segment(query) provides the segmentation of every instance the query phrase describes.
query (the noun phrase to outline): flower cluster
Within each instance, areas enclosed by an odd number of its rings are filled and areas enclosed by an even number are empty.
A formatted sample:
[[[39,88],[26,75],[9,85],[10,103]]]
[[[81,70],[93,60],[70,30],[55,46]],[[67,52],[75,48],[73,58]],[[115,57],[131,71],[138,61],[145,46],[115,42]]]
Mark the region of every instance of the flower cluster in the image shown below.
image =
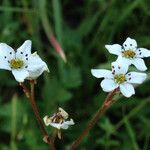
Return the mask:
[[[30,40],[26,40],[17,50],[15,50],[6,44],[4,43],[0,43],[0,69],[3,69],[11,71],[17,81],[21,83],[24,82],[25,79],[30,80],[34,80],[37,78],[45,71],[49,72],[49,70],[46,63],[42,60],[36,52],[35,51],[32,55],[31,50],[31,42]],[[60,110],[56,113],[52,115],[52,117],[45,116],[43,119],[46,126],[50,125],[57,129],[57,133],[59,138],[61,138],[61,134],[60,129],[68,129],[69,126],[74,124],[73,118],[68,121],[66,121],[68,118],[68,113],[66,112],[61,108],[58,109]]]
[[[49,70],[45,62],[43,61],[42,60],[36,52],[32,54],[31,53],[31,42],[30,40],[26,40],[22,45],[22,46],[17,49],[16,51],[12,48],[6,44],[4,43],[0,43],[0,69],[3,69],[11,71],[15,78],[18,82],[24,82],[25,79],[31,79],[31,80],[35,79],[39,76],[45,71],[48,71],[49,73]]]
[[[51,126],[57,129],[57,133],[59,138],[61,139],[61,135],[60,132],[61,134],[60,130],[63,129],[69,129],[67,128],[71,125],[74,125],[74,123],[73,119],[68,120],[70,121],[65,121],[67,120],[69,116],[67,112],[61,108],[59,106],[58,112],[53,114],[53,115],[49,117],[50,116],[45,116],[43,119],[46,126],[50,125]]]
[[[107,45],[105,46],[108,51],[112,54],[118,55],[118,57],[116,61],[114,62],[112,62],[111,66],[112,70],[100,69],[92,69],[91,71],[93,76],[97,77],[98,78],[104,78],[104,80],[102,80],[101,85],[102,88],[105,92],[109,92],[117,88],[119,88],[121,93],[126,97],[129,97],[135,94],[134,85],[143,83],[146,78],[147,78],[147,74],[146,73],[136,72],[128,72],[128,69],[131,64],[133,64],[137,69],[141,71],[145,71],[147,68],[143,59],[142,58],[150,56],[150,51],[144,48],[137,48],[137,43],[134,39],[128,38],[127,38],[123,45],[115,44],[111,45]]]

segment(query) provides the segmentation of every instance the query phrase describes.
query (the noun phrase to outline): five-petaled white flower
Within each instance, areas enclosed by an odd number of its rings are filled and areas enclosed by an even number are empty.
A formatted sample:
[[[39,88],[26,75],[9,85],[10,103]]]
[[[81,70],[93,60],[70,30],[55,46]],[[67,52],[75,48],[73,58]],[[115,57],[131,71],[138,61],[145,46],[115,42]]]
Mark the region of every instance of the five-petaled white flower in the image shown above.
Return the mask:
[[[47,66],[45,62],[38,56],[36,52],[32,54],[31,53],[31,42],[30,40],[26,40],[22,45],[22,46],[17,49],[16,51],[12,48],[6,44],[4,43],[0,43],[0,68],[12,71],[12,73],[17,81],[20,82],[24,82],[25,79],[35,79],[45,71],[49,71]]]
[[[101,85],[102,89],[106,92],[109,92],[119,87],[120,91],[125,97],[129,97],[136,93],[135,92],[134,88],[132,84],[139,84],[143,83],[143,82],[147,77],[148,76],[144,73],[135,72],[131,72],[127,73],[128,69],[128,65],[123,64],[119,64],[121,63],[117,61],[112,63],[112,71],[104,69],[92,69],[91,71],[93,76],[97,77],[98,78],[104,78],[104,80],[102,80]]]
[[[105,45],[106,49],[112,54],[118,55],[118,59],[116,59],[120,61],[120,60],[124,63],[129,65],[133,64],[137,69],[141,71],[145,71],[147,68],[143,59],[141,58],[148,57],[150,56],[150,50],[148,50],[144,48],[137,48],[137,42],[135,40],[128,37],[125,42],[124,42],[122,46],[118,44],[109,45]]]
[[[74,123],[73,119],[69,119],[71,120],[67,121],[69,115],[68,114],[68,113],[61,108],[59,106],[58,112],[53,114],[53,115],[49,117],[47,116],[46,115],[43,119],[46,126],[50,125],[51,126],[57,129],[58,129],[58,137],[61,139],[60,129],[69,129],[67,128],[71,125],[74,125]]]

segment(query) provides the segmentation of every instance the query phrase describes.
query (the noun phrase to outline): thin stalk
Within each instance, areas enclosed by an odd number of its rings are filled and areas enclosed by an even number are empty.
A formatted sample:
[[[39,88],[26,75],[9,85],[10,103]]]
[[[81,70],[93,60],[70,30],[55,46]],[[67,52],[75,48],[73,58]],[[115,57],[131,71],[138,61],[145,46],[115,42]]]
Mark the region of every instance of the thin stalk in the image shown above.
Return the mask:
[[[114,94],[118,91],[118,88],[109,93],[105,100],[104,101],[102,105],[98,110],[94,116],[93,117],[88,124],[87,128],[85,129],[75,141],[75,143],[74,141],[70,148],[70,150],[74,150],[80,143],[82,140],[88,133],[93,127],[102,115],[106,110],[107,109],[109,108],[114,101],[113,102],[113,98]]]
[[[19,85],[22,86],[24,92],[29,100],[32,107],[34,113],[39,125],[44,138],[42,139],[49,144],[50,150],[55,150],[55,146],[54,146],[53,142],[49,136],[45,128],[43,121],[40,116],[35,100],[34,89],[35,82],[34,81],[30,81],[30,83],[31,91],[29,91],[27,87],[22,83]]]
[[[49,40],[51,44],[54,48],[56,51],[61,57],[64,61],[65,62],[67,62],[66,56],[62,48],[57,40],[54,35],[52,30],[51,25],[49,21],[48,16],[46,11],[46,7],[47,5],[46,0],[41,0],[43,1],[39,1],[39,10],[40,14],[39,12],[40,17],[43,27],[48,39]]]

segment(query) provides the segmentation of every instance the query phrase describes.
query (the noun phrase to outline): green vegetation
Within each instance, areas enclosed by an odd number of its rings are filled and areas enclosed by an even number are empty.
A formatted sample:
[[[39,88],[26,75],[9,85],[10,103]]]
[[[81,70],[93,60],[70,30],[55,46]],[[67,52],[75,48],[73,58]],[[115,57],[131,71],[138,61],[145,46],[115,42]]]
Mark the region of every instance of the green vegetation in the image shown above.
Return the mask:
[[[88,121],[97,110],[102,103],[107,94],[103,92],[99,85],[100,81],[92,76],[90,70],[92,68],[110,68],[110,62],[116,60],[116,56],[110,55],[104,46],[106,44],[121,43],[128,37],[135,38],[140,47],[150,48],[150,6],[148,0],[65,0],[4,0],[0,2],[0,16],[1,20],[0,27],[0,42],[4,42],[16,48],[22,44],[27,39],[31,39],[33,43],[32,52],[37,51],[40,55],[47,63],[50,70],[50,74],[46,73],[38,79],[36,90],[36,100],[42,117],[54,113],[57,109],[60,106],[66,110],[74,120],[76,124],[62,133],[62,141],[56,140],[56,148],[62,150],[66,150],[73,141],[86,126]],[[94,150],[98,149],[109,150],[148,150],[150,147],[150,93],[150,69],[147,70],[148,78],[141,86],[136,88],[136,94],[128,99],[121,96],[115,98],[118,100],[103,116],[80,145],[78,149],[85,150]],[[47,146],[42,140],[40,131],[31,107],[20,86],[13,78],[9,71],[0,70],[0,150],[48,150]],[[67,63],[64,63],[49,41],[49,37],[52,31],[52,29],[63,49],[67,58]],[[150,58],[146,58],[146,63],[149,68]],[[52,134],[51,127],[46,127],[50,134]]]

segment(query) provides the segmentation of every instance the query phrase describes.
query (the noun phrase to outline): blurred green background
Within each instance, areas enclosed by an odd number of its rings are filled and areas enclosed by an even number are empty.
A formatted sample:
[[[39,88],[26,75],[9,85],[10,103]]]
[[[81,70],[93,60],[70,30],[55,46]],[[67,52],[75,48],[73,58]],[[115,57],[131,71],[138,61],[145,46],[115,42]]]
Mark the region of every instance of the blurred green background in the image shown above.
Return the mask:
[[[117,56],[110,55],[104,46],[105,44],[122,43],[128,37],[135,38],[140,47],[150,48],[150,0],[29,0],[1,0],[0,5],[0,42],[5,42],[15,48],[19,47],[26,39],[31,39],[33,43],[32,52],[37,51],[40,55],[47,63],[50,70],[50,74],[46,73],[38,79],[38,83],[36,87],[36,100],[42,117],[54,113],[57,109],[60,106],[66,110],[74,120],[76,124],[64,132],[62,140],[56,140],[55,144],[58,150],[67,150],[72,142],[86,126],[88,121],[97,110],[102,103],[107,94],[103,92],[99,85],[100,81],[92,76],[90,72],[90,68],[110,68],[110,62],[115,60]],[[113,105],[103,116],[77,149],[82,150],[150,150],[150,84],[150,75],[146,82],[136,88],[136,95],[130,98],[118,97],[118,102]],[[47,146],[42,140],[41,134],[29,103],[21,89],[10,72],[4,70],[0,70],[0,150],[48,150]],[[48,39],[50,25],[54,33],[65,52],[67,59],[67,63],[64,63],[51,45]],[[149,58],[145,59],[148,68],[150,62]],[[51,127],[46,127],[50,135],[52,132]],[[150,69],[146,72],[150,74]]]

